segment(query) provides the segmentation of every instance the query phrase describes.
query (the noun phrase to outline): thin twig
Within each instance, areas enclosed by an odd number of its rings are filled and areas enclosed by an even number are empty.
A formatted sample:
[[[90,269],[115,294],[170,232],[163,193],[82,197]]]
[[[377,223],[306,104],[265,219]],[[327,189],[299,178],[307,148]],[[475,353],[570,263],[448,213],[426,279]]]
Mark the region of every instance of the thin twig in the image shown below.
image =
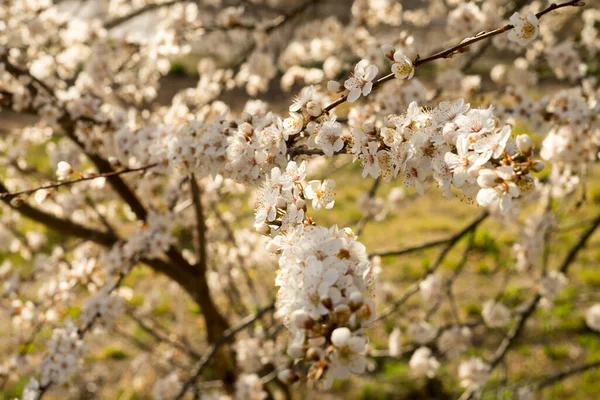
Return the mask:
[[[87,176],[80,178],[71,180],[52,183],[35,188],[16,192],[0,192],[0,199],[12,199],[18,196],[29,195],[41,190],[44,190],[58,188],[64,186],[68,186],[82,182],[102,178],[107,178],[134,172],[145,171],[154,167],[158,164],[151,164],[149,165],[137,168],[129,168]]]
[[[220,338],[213,342],[204,355],[198,362],[193,375],[185,382],[180,391],[175,398],[177,400],[182,398],[195,382],[209,362],[216,353],[220,346],[228,341],[237,334],[250,326],[264,315],[275,308],[275,304],[273,303],[270,305],[262,309],[256,313],[248,316],[239,323],[236,327],[226,330]]]

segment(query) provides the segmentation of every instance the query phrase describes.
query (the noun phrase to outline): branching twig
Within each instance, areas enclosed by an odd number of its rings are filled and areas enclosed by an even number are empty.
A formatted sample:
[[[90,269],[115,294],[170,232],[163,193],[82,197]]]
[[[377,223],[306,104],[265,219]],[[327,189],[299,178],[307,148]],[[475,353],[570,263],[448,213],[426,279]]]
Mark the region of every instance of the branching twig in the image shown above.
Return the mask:
[[[222,336],[212,343],[212,344],[207,350],[205,354],[198,362],[193,375],[185,382],[175,399],[181,399],[196,381],[208,363],[216,353],[220,346],[228,341],[237,334],[247,328],[269,311],[274,310],[275,306],[274,303],[253,314],[248,316],[236,326],[225,331]]]

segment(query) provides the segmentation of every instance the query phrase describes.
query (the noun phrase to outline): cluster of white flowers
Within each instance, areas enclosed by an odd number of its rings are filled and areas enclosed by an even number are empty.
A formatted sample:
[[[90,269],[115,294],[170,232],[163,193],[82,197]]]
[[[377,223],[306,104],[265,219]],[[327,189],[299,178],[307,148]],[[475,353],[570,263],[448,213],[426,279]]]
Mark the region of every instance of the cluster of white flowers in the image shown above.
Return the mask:
[[[439,361],[432,355],[431,349],[424,347],[419,347],[413,354],[409,362],[409,366],[411,369],[411,371],[415,376],[420,377],[426,376],[430,378],[434,378],[440,365]]]
[[[269,234],[272,228],[277,228],[285,232],[288,228],[303,222],[305,218],[307,200],[312,200],[312,205],[315,210],[332,208],[334,204],[333,191],[335,184],[334,180],[327,179],[321,182],[316,180],[306,182],[306,161],[299,166],[291,160],[283,173],[278,167],[273,168],[270,175],[267,179],[257,204],[256,209],[254,226],[257,231],[263,234]]]
[[[526,135],[521,135],[515,141],[510,141],[511,129],[508,125],[500,128],[491,108],[485,109],[471,109],[462,99],[454,102],[443,102],[431,111],[421,110],[414,101],[404,115],[388,115],[385,126],[379,128],[368,122],[353,130],[352,154],[361,161],[364,176],[382,177],[386,182],[399,175],[403,175],[406,186],[414,186],[422,195],[428,182],[435,181],[447,197],[452,197],[451,185],[458,188],[468,197],[475,197],[481,206],[498,206],[504,214],[512,207],[512,199],[530,191],[534,185],[535,179],[530,172],[538,172],[544,167],[544,163],[532,159],[533,141]]]
[[[277,314],[282,317],[292,336],[288,348],[288,354],[298,362],[291,369],[283,371],[281,375],[291,381],[304,374],[311,380],[323,380],[325,387],[330,386],[334,379],[346,379],[350,373],[363,373],[367,363],[362,353],[366,351],[366,340],[362,328],[373,319],[375,314],[373,302],[365,297],[369,282],[370,265],[363,245],[358,242],[350,229],[340,230],[334,226],[330,230],[322,227],[298,225],[297,227],[275,237],[269,246],[279,257],[280,270],[275,282],[279,289],[277,299]]]
[[[490,372],[490,366],[480,358],[474,357],[461,363],[459,367],[459,376],[462,386],[465,387],[476,389],[482,388],[488,380]]]
[[[109,327],[113,325],[115,319],[123,313],[125,304],[122,298],[113,290],[111,285],[105,285],[94,295],[88,299],[84,307],[83,308],[79,319],[84,326],[89,324],[95,322],[103,326]]]
[[[49,384],[49,383],[62,384],[68,381],[71,376],[79,371],[82,364],[83,348],[83,342],[77,328],[70,319],[66,319],[63,327],[54,329],[51,339],[47,342],[47,353],[38,365],[38,369],[40,376],[40,382],[42,386]]]

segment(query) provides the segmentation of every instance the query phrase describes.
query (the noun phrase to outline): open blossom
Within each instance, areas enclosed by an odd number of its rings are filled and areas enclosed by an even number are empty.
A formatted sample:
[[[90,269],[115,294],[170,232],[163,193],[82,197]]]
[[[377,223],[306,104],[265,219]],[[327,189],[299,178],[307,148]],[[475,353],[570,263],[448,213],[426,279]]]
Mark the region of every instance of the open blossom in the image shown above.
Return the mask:
[[[434,378],[440,366],[439,362],[432,354],[431,348],[423,347],[419,347],[413,354],[409,362],[409,366],[411,369],[411,371],[415,376],[420,377],[426,376],[430,378]]]
[[[362,59],[355,67],[353,76],[348,79],[344,82],[344,86],[349,92],[347,98],[347,102],[355,102],[361,95],[366,96],[371,92],[373,85],[373,81],[378,72],[377,66],[371,64],[368,59]]]
[[[475,165],[482,165],[478,164],[479,156],[474,152],[469,150],[469,141],[465,135],[458,137],[456,146],[457,154],[450,152],[446,152],[444,159],[453,174],[453,182],[456,187],[461,188],[466,181],[473,183],[476,180],[468,174],[469,168]]]
[[[596,331],[600,332],[600,303],[596,304],[589,308],[586,312],[585,318],[587,326],[592,329]]]
[[[344,142],[341,136],[342,132],[342,125],[336,121],[336,117],[335,114],[331,114],[325,122],[320,126],[317,134],[314,140],[317,145],[321,146],[324,154],[331,157],[336,152],[340,151],[344,147]]]
[[[335,188],[335,181],[330,179],[326,179],[322,182],[317,180],[309,181],[307,185],[304,190],[306,199],[312,200],[312,205],[315,210],[320,210],[322,207],[326,209],[330,209],[334,206],[333,191]]]
[[[513,30],[510,31],[508,35],[508,39],[521,45],[525,46],[535,39],[538,35],[539,31],[539,20],[531,10],[526,17],[516,12],[511,16],[510,21],[514,26]]]
[[[297,134],[301,132],[304,125],[304,120],[301,114],[295,112],[291,112],[289,117],[284,120],[283,123],[284,132],[288,135],[293,135]]]
[[[331,357],[331,363],[327,373],[326,381],[325,385],[328,386],[333,379],[347,379],[351,373],[360,374],[365,372],[367,363],[365,356],[361,354],[366,350],[366,338],[363,336],[355,336],[347,327],[338,328],[332,332],[331,337],[332,344],[336,347]]]
[[[473,357],[467,361],[461,363],[459,367],[459,377],[461,382],[461,386],[466,387],[480,388],[484,386],[488,379],[490,372],[490,366],[481,359],[476,357]]]
[[[412,60],[400,51],[396,51],[393,56],[394,62],[391,68],[391,70],[395,77],[399,79],[410,79],[413,77],[415,69]]]
[[[67,178],[72,172],[73,174],[73,170],[70,164],[64,161],[60,161],[59,163],[58,161],[56,173],[59,180],[63,180]]]
[[[504,151],[511,134],[511,130],[510,126],[505,126],[499,133],[479,139],[474,146],[474,150],[481,155],[478,161],[481,165],[492,158],[498,159]]]
[[[512,199],[520,194],[519,189],[513,181],[515,174],[511,166],[502,166],[495,170],[485,169],[480,171],[477,182],[482,188],[477,195],[477,200],[478,204],[485,207],[494,204],[498,204],[499,208],[502,213],[507,213],[512,206]]]
[[[450,359],[456,358],[462,353],[467,350],[471,342],[471,332],[469,328],[465,326],[461,327],[459,326],[455,326],[449,329],[443,331],[437,341],[438,349]]]
[[[492,300],[487,300],[484,304],[482,312],[482,316],[487,326],[494,328],[500,328],[505,326],[510,323],[510,310],[505,306]]]

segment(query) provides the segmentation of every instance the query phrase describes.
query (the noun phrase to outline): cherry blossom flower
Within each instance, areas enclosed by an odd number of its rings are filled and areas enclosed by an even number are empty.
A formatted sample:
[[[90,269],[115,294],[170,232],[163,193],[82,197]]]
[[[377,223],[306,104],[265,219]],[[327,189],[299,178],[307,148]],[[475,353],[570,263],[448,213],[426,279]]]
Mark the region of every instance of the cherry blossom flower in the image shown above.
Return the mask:
[[[335,329],[331,335],[332,344],[336,347],[331,357],[331,364],[328,370],[326,380],[326,386],[331,386],[327,383],[335,379],[347,379],[351,373],[360,374],[364,373],[367,364],[366,359],[361,353],[365,351],[366,347],[366,338],[359,336],[354,336],[348,328],[343,327]]]
[[[481,359],[476,357],[473,357],[467,361],[462,362],[459,367],[459,375],[461,386],[476,389],[483,387],[489,378],[490,366]]]
[[[409,366],[413,374],[418,377],[422,377],[426,376],[430,378],[434,378],[440,366],[439,362],[432,354],[431,348],[423,347],[419,347],[413,354],[409,362]]]
[[[468,174],[469,169],[475,165],[477,165],[482,161],[475,152],[469,150],[469,140],[464,136],[460,136],[457,140],[456,148],[458,153],[448,152],[446,153],[444,159],[453,174],[453,184],[460,189],[466,181],[472,183],[476,180]]]
[[[410,79],[413,77],[415,69],[412,60],[405,55],[400,51],[396,51],[393,56],[394,62],[391,68],[392,72],[397,79]]]
[[[56,173],[59,180],[65,180],[70,174],[74,172],[70,164],[64,161],[60,161],[59,163],[58,161]]]
[[[307,185],[304,190],[306,199],[312,200],[312,205],[315,210],[319,210],[323,207],[326,209],[330,209],[334,206],[333,191],[335,188],[335,180],[327,179],[321,182],[317,180],[309,181]]]
[[[367,59],[362,59],[355,67],[353,76],[348,79],[344,82],[344,86],[349,92],[347,98],[347,102],[355,102],[361,95],[366,96],[371,92],[373,84],[373,80],[376,76],[378,72],[378,69],[376,65],[372,65]]]
[[[477,182],[482,188],[477,195],[477,200],[478,204],[485,207],[497,203],[502,213],[506,213],[512,208],[512,199],[520,194],[519,189],[513,181],[515,174],[511,166],[502,166],[495,170],[485,169],[479,172],[479,176]]]
[[[325,155],[331,157],[336,152],[340,151],[344,147],[344,142],[341,137],[342,129],[342,125],[336,121],[336,117],[335,114],[331,114],[325,122],[320,126],[317,134],[314,140],[317,145],[321,146]]]
[[[491,158],[499,158],[504,151],[511,134],[511,130],[510,126],[505,126],[499,133],[484,137],[476,141],[473,147],[476,152],[480,154],[478,164],[482,165]]]
[[[508,34],[508,39],[521,45],[521,46],[525,46],[535,39],[538,35],[539,29],[539,20],[532,11],[529,11],[526,17],[516,12],[509,18],[514,27]]]

